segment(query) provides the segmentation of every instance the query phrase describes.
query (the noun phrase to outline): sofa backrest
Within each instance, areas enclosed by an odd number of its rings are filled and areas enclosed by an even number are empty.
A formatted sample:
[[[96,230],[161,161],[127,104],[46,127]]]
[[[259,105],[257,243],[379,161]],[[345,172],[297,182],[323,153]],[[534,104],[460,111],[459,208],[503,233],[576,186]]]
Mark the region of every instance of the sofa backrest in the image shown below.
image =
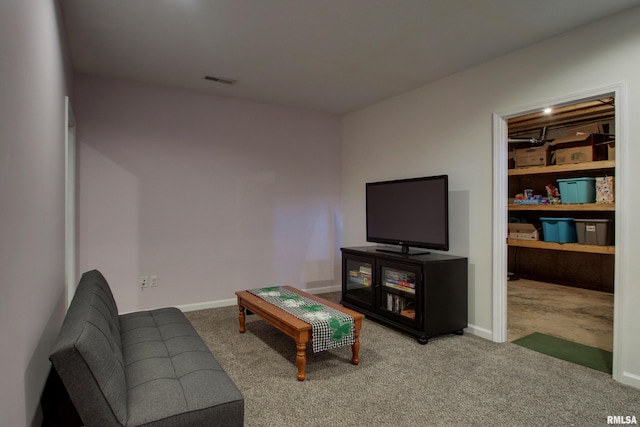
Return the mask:
[[[93,270],[82,275],[57,339],[56,344],[50,358],[72,401],[85,425],[115,426],[127,424],[127,391],[121,346],[118,310],[107,281],[99,271]]]

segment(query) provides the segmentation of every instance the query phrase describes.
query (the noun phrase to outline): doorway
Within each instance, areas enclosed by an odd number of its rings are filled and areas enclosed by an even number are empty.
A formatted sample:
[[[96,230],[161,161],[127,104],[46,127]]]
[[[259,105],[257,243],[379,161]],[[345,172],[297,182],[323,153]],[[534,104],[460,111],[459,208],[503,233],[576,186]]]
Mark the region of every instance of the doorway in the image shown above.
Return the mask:
[[[507,229],[509,214],[507,209],[509,193],[508,180],[508,119],[529,114],[542,110],[547,107],[562,107],[584,101],[610,97],[615,99],[615,121],[616,137],[615,156],[620,159],[625,150],[626,139],[623,126],[625,113],[624,104],[623,83],[611,86],[539,102],[507,111],[495,113],[493,118],[494,178],[494,234],[493,282],[494,286],[493,332],[494,342],[505,342],[507,338],[507,305],[508,301],[507,286],[508,260]],[[620,230],[624,230],[625,212],[625,204],[617,197],[614,219],[616,225],[615,230],[616,253],[613,269],[613,280],[616,285],[614,296],[613,361],[613,378],[617,380],[623,376],[618,355],[623,344],[620,339],[622,310],[621,300],[626,282],[619,280],[623,258],[620,254],[624,249],[626,243]],[[616,191],[621,195],[625,182],[625,174],[624,161],[616,163]]]

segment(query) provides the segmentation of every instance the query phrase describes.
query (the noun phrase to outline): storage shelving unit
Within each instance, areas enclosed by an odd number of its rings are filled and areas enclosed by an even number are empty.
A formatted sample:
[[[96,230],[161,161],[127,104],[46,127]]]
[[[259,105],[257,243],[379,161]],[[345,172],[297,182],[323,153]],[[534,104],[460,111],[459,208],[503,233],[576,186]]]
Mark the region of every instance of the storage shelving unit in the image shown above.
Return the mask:
[[[578,252],[613,255],[615,252],[615,246],[608,246],[590,245],[574,243],[560,243],[539,241],[526,240],[508,239],[508,245],[514,247],[518,247],[542,249],[564,251]]]
[[[605,160],[601,161],[597,161],[581,163],[561,165],[539,166],[534,166],[525,168],[509,169],[508,174],[510,176],[514,176],[536,174],[555,174],[564,172],[587,171],[609,169],[615,168],[615,160]]]
[[[606,174],[613,175],[615,171],[615,160],[608,160],[566,165],[558,165],[511,169],[508,173],[509,177],[519,177],[535,175],[554,175],[578,172],[582,174],[593,176]],[[588,203],[586,204],[553,204],[545,205],[509,204],[508,211],[531,212],[605,212],[615,212],[615,204],[606,204]],[[615,246],[607,246],[587,245],[571,243],[558,243],[539,241],[528,241],[512,239],[508,239],[508,246],[535,248],[554,250],[608,254],[615,254]]]
[[[509,269],[518,276],[531,279],[609,292],[613,292],[613,269],[615,250],[615,245],[605,246],[574,243],[564,243],[546,242],[542,240],[526,240],[506,239],[509,250]],[[508,170],[509,188],[510,198],[527,188],[533,188],[535,193],[544,195],[544,185],[551,183],[555,184],[558,179],[606,176],[615,176],[616,160],[602,160],[582,163],[515,168]],[[578,219],[596,218],[609,219],[612,226],[609,231],[614,228],[615,204],[599,204],[595,203],[577,204],[517,204],[509,203],[508,208],[509,217],[514,216],[530,223],[537,223],[541,217],[570,217]],[[606,111],[589,116],[590,120],[604,121],[613,119],[614,113],[612,99]],[[562,132],[563,127],[576,125],[575,121],[555,122],[550,117],[547,122],[537,124],[555,127],[556,131]]]

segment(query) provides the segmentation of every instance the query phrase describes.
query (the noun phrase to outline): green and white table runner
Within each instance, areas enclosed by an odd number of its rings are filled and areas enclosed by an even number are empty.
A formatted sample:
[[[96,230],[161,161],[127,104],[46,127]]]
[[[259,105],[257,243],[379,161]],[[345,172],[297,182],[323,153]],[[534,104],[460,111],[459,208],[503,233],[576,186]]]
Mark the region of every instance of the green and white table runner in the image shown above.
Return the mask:
[[[282,309],[294,316],[312,325],[312,335],[313,351],[317,352],[342,346],[354,344],[354,319],[350,316],[316,301],[300,295],[282,287],[277,286],[251,290],[247,291]]]

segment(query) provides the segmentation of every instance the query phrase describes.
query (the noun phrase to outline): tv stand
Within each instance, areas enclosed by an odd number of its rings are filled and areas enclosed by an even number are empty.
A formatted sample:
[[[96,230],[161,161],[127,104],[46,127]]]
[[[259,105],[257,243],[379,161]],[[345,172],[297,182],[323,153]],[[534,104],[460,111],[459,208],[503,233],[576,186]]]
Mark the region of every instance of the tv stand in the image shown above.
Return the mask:
[[[370,318],[404,331],[415,336],[420,344],[426,344],[429,338],[438,335],[451,333],[461,335],[467,326],[468,294],[468,258],[434,253],[424,255],[404,254],[398,251],[382,251],[373,245],[366,247],[342,248],[342,305],[363,313]]]
[[[382,248],[376,248],[377,251],[382,252],[399,254],[410,255],[427,255],[432,252],[418,249],[412,249],[407,245],[402,245],[400,249],[386,247]]]

